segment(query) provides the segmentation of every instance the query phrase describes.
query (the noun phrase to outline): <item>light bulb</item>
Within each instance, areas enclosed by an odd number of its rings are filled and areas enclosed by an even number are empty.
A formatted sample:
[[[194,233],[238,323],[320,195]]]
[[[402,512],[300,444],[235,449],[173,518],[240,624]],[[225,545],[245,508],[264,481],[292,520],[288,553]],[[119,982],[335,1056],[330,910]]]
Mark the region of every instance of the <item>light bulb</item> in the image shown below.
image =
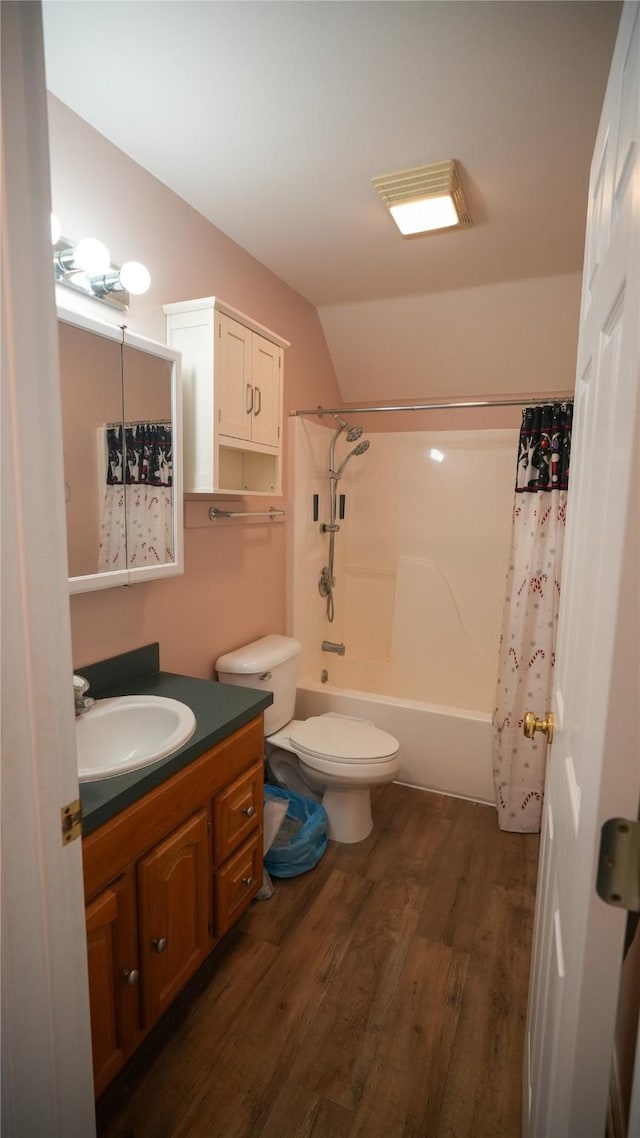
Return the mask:
[[[123,288],[131,294],[136,295],[140,295],[144,293],[149,289],[150,283],[150,275],[148,270],[142,263],[134,261],[127,261],[121,268],[119,274],[121,284]]]
[[[55,214],[51,213],[50,215],[51,233],[51,243],[55,246],[61,238],[61,226]]]
[[[74,252],[74,266],[90,275],[98,275],[103,274],[110,268],[110,255],[106,246],[95,238],[83,238],[78,243]]]

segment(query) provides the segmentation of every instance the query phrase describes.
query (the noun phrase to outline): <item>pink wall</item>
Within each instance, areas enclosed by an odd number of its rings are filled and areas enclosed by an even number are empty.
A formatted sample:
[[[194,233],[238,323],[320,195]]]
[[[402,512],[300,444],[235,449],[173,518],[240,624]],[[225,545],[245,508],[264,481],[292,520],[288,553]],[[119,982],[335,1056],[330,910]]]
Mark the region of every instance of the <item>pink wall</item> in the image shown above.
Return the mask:
[[[316,309],[56,99],[49,98],[49,113],[53,206],[66,237],[96,236],[108,245],[114,263],[136,258],[148,265],[153,279],[150,292],[134,300],[127,318],[131,329],[158,340],[165,341],[164,303],[215,294],[292,342],[285,355],[284,416],[293,406],[341,403],[335,376]],[[286,526],[189,528],[185,529],[185,576],[72,597],[70,601],[74,667],[156,640],[160,642],[162,668],[210,677],[215,656],[252,638],[285,630]],[[95,316],[109,320],[109,309],[96,304]],[[286,442],[285,438],[285,497],[287,492]]]

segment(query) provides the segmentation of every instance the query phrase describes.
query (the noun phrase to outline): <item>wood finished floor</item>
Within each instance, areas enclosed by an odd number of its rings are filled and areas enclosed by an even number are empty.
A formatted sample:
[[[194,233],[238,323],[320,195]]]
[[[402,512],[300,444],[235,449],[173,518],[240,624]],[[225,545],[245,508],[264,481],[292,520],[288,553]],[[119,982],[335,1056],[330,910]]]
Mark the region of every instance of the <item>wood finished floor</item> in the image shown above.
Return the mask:
[[[374,833],[355,847],[331,844],[317,869],[299,878],[276,881],[273,899],[255,904],[214,954],[210,983],[193,1002],[161,1052],[102,1102],[98,1116],[100,1138],[520,1138],[521,1078],[527,986],[538,849],[538,836],[501,833],[494,809],[393,784],[373,793]]]

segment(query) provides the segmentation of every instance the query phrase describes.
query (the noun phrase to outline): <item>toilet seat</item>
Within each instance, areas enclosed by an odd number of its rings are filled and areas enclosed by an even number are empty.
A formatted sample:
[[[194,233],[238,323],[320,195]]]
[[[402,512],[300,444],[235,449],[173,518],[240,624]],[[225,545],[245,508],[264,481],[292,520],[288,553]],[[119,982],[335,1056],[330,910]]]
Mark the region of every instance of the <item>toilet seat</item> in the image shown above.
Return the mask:
[[[365,721],[328,714],[293,722],[290,726],[289,737],[291,745],[301,757],[322,763],[365,764],[387,763],[399,754],[399,744],[393,736]]]

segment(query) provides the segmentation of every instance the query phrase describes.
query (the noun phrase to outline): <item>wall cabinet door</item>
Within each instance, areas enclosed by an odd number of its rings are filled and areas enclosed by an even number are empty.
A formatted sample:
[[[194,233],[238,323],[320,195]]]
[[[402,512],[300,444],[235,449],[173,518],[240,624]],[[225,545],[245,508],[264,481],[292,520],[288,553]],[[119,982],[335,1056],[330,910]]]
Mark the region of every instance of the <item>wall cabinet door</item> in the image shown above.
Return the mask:
[[[140,1022],[138,961],[135,913],[135,892],[132,881],[124,874],[105,889],[87,906],[86,915],[91,1025],[95,1095],[99,1096],[116,1074],[137,1042]]]
[[[252,442],[275,447],[279,447],[279,439],[282,348],[253,332],[252,354],[253,413],[252,417],[251,436]]]
[[[218,430],[220,434],[249,441],[251,436],[254,401],[254,394],[252,378],[252,332],[223,313],[218,313],[216,324],[217,338],[215,347],[216,361],[215,366],[216,398],[218,405]]]
[[[141,971],[143,979],[143,1021],[146,1029],[160,1017],[210,951],[210,903],[207,811],[202,808],[138,862],[138,875]]]

